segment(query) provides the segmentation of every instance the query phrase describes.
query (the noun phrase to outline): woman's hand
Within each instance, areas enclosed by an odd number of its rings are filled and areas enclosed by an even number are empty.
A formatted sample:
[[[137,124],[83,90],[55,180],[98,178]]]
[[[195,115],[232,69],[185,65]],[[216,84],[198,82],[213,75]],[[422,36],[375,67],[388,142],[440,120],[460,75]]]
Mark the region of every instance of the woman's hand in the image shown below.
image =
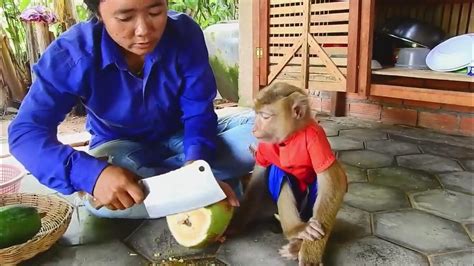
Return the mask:
[[[112,165],[105,168],[99,176],[94,187],[93,195],[96,207],[97,208],[104,206],[112,210],[118,209],[123,210],[132,207],[133,205],[142,203],[144,199],[144,193],[138,182],[138,178],[135,174],[124,168]]]
[[[223,181],[219,181],[219,180],[217,181],[224,193],[226,194],[229,204],[234,207],[239,207],[240,205],[239,201],[231,186]]]

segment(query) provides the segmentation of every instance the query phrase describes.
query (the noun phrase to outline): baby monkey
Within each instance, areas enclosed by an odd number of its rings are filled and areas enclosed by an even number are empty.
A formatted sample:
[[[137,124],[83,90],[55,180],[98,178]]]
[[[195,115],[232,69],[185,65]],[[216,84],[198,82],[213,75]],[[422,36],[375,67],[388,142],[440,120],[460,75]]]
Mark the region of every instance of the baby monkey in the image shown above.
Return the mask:
[[[340,207],[347,189],[347,178],[345,172],[337,161],[331,149],[324,131],[312,117],[308,98],[305,92],[301,89],[285,83],[277,83],[260,91],[256,98],[254,106],[256,116],[253,134],[259,141],[255,154],[256,164],[240,207],[235,216],[230,228],[231,232],[240,232],[249,224],[266,199],[271,198],[277,205],[279,219],[285,236],[289,242],[278,251],[285,258],[299,261],[299,265],[319,265],[322,261],[323,253],[329,236],[334,224],[336,215]]]

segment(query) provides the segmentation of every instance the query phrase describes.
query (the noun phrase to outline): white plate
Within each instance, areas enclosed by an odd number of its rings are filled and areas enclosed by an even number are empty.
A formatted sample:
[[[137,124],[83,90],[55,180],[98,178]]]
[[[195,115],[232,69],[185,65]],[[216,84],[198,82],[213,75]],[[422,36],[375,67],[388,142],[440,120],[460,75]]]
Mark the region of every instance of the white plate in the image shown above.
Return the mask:
[[[457,36],[449,39],[441,43],[434,48],[429,53],[426,58],[426,63],[430,69],[437,71],[454,71],[466,67],[470,65],[474,65],[474,34],[473,33]]]

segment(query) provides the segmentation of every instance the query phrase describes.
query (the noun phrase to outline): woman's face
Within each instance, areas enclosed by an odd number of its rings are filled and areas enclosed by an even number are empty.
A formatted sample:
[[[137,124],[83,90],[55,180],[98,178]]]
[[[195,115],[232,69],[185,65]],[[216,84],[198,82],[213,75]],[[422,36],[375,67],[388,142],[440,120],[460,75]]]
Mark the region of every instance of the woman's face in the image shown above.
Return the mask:
[[[127,51],[139,56],[143,56],[153,50],[160,40],[165,28],[167,20],[167,0],[101,0],[99,6],[99,13],[108,33],[115,42]]]

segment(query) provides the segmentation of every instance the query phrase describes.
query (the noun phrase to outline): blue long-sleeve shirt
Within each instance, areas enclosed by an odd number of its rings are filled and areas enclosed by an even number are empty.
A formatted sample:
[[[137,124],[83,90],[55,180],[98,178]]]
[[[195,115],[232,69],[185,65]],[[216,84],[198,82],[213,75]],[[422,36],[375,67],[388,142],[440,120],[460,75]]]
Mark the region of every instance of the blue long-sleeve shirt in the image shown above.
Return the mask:
[[[50,45],[33,68],[36,78],[21,106],[17,116],[9,127],[9,144],[11,153],[43,184],[64,194],[70,194],[76,191],[85,191],[92,194],[97,178],[108,163],[96,159],[89,155],[62,144],[57,139],[57,127],[80,98],[87,110],[87,130],[92,134],[91,147],[116,139],[126,139],[144,143],[151,143],[161,141],[184,128],[184,151],[186,160],[211,159],[214,153],[217,121],[212,102],[216,94],[215,80],[210,65],[202,31],[196,23],[186,15],[170,11],[165,31],[158,45],[145,59],[142,79],[130,73],[118,46],[107,33],[102,23],[94,20],[76,25],[63,34]]]

